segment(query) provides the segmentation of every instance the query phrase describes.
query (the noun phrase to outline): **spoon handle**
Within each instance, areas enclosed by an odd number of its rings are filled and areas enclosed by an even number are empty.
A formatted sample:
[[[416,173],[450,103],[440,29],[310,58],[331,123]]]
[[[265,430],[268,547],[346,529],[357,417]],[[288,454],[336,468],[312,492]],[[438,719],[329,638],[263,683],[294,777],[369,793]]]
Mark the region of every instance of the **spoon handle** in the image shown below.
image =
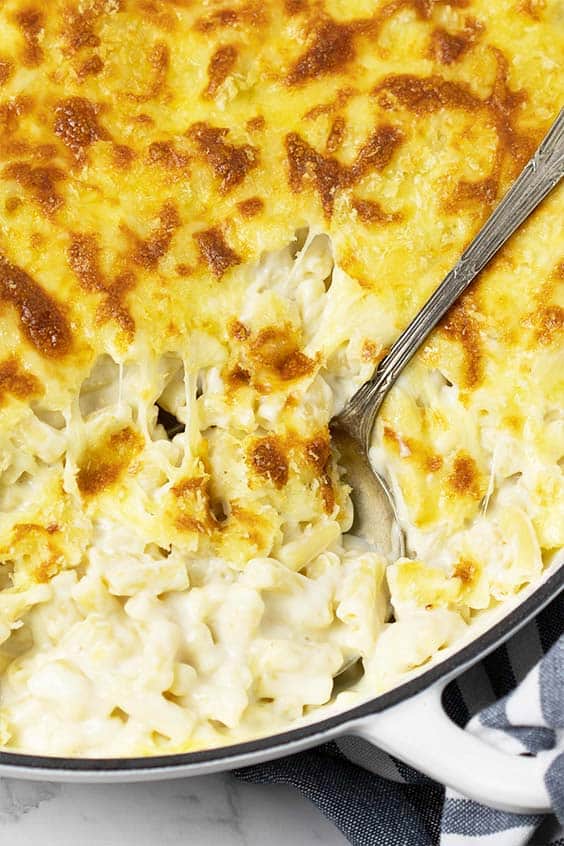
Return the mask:
[[[341,416],[343,422],[353,426],[366,445],[377,413],[386,394],[404,368],[445,314],[497,252],[521,225],[536,207],[558,183],[564,174],[564,107],[532,158],[452,269],[393,345],[389,353],[381,362],[373,378],[358,390]]]

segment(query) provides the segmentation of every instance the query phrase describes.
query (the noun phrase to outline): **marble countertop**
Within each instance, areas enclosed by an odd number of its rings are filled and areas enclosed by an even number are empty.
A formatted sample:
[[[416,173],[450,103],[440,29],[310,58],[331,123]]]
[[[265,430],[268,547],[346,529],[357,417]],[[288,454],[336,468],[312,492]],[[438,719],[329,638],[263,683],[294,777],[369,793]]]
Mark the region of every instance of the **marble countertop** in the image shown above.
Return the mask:
[[[240,782],[230,775],[221,774],[173,781],[115,785],[61,784],[0,779],[0,842],[27,846],[54,845],[61,846],[176,846],[257,846],[308,845],[344,846],[347,842],[323,816],[293,789],[280,785],[255,785]]]

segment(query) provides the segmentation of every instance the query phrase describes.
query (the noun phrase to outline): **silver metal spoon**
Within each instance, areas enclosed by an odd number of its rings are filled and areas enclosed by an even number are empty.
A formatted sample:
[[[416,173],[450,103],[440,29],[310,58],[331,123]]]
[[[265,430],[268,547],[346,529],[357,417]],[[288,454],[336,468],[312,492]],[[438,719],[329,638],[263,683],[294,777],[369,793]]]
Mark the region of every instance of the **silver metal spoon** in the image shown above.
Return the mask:
[[[340,415],[333,419],[331,426],[333,440],[340,454],[340,463],[345,471],[345,479],[351,486],[355,517],[351,532],[369,541],[374,549],[391,560],[405,554],[405,538],[399,522],[392,494],[385,481],[372,469],[368,456],[371,435],[376,418],[384,399],[402,371],[444,315],[498,251],[564,176],[564,108],[554,123],[532,158],[450,272],[396,341],[377,369],[373,378],[358,390]],[[347,660],[339,672],[343,672],[352,662]]]
[[[404,368],[445,314],[503,245],[558,183],[564,174],[564,110],[563,108],[532,158],[450,272],[396,341],[388,354],[380,363],[373,377],[355,393],[343,411],[331,421],[332,437],[340,455],[339,462],[344,469],[344,478],[351,487],[354,510],[354,520],[351,530],[354,534],[365,539],[377,551],[391,561],[405,554],[405,537],[399,521],[392,494],[384,479],[372,469],[368,455],[371,435],[378,413],[387,394]],[[332,697],[355,684],[363,674],[362,662],[358,654],[346,657],[334,677],[335,683]]]

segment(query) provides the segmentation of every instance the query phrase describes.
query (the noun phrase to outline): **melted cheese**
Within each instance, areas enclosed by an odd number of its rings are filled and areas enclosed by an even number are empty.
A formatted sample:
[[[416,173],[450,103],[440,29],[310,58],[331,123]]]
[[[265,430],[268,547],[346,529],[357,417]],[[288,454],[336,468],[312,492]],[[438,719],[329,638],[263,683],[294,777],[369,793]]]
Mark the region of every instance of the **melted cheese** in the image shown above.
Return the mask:
[[[273,731],[328,701],[334,672],[351,653],[364,656],[366,695],[395,683],[461,635],[469,621],[535,579],[564,538],[562,327],[564,311],[563,192],[557,189],[509,243],[436,331],[390,393],[374,431],[372,459],[394,489],[413,558],[385,564],[347,533],[352,522],[350,500],[328,438],[328,422],[381,360],[391,343],[442,278],[525,163],[562,104],[564,19],[560,0],[453,0],[323,1],[172,3],[161,0],[90,0],[44,4],[7,0],[0,11],[0,647],[1,741],[14,748],[65,754],[123,754],[197,748]],[[396,622],[385,623],[389,589]]]

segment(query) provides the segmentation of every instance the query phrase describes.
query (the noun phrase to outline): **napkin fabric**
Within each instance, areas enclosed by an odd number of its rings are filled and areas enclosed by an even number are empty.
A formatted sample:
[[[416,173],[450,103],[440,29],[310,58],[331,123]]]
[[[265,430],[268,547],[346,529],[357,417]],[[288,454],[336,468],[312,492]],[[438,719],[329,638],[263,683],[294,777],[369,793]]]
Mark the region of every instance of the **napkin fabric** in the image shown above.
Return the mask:
[[[494,810],[462,797],[356,737],[346,737],[293,756],[239,770],[235,774],[242,780],[265,784],[282,783],[294,786],[336,825],[353,846],[534,846],[564,846],[564,593],[556,599],[512,639],[447,687],[443,703],[452,720],[510,755],[533,755],[549,749],[545,779],[555,811],[552,815],[520,815]]]

